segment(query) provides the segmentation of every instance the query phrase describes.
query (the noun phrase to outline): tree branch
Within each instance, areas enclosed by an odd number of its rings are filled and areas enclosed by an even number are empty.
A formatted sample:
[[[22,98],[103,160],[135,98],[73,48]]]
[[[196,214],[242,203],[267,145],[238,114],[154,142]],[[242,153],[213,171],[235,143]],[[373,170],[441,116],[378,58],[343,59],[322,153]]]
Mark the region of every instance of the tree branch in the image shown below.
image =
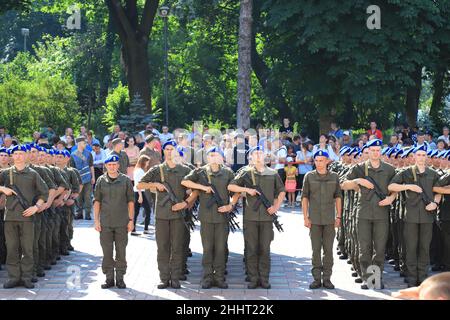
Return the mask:
[[[123,28],[124,32],[129,39],[133,39],[135,35],[135,31],[134,31],[126,14],[125,13],[123,8],[121,4],[118,0],[107,0],[110,1],[112,5],[111,7],[115,13],[117,17],[117,19],[121,27]]]
[[[141,22],[138,28],[143,35],[147,37],[149,37],[152,29],[155,16],[159,6],[159,0],[146,0],[142,16]]]

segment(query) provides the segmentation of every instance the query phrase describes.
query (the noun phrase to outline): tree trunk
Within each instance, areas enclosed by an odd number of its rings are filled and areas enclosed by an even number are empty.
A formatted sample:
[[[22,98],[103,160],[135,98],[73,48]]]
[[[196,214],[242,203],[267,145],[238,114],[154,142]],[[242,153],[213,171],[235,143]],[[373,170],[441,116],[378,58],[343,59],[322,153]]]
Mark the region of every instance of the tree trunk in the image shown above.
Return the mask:
[[[418,66],[412,76],[415,84],[407,89],[406,96],[406,101],[405,110],[407,122],[411,128],[417,126],[417,117],[419,105],[419,101],[421,92],[422,84],[422,67]]]
[[[252,12],[253,0],[241,0],[240,3],[239,29],[238,56],[238,75],[237,88],[238,92],[237,103],[237,111],[236,115],[237,119],[237,128],[246,129],[250,128],[250,115],[251,93],[251,52],[252,30]]]
[[[151,97],[150,78],[150,74],[148,62],[147,41],[142,41],[140,42],[132,40],[122,46],[122,57],[125,69],[125,73],[127,78],[130,102],[132,102],[136,93],[144,100],[146,111],[151,112]]]
[[[434,90],[432,103],[430,108],[430,112],[429,114],[431,119],[436,128],[437,127],[441,128],[444,124],[442,120],[439,115],[441,110],[443,109],[444,85],[444,81],[446,72],[446,68],[441,68],[436,71],[434,77],[433,88]]]
[[[129,0],[125,1],[125,5],[120,0],[104,0],[108,7],[111,19],[118,34],[122,45],[121,52],[121,56],[128,83],[130,101],[133,101],[135,93],[139,94],[145,104],[145,109],[151,113],[151,99],[150,76],[147,47],[154,20],[159,4],[159,0],[146,0],[143,8],[141,11],[141,17],[139,22],[139,17],[137,4],[137,0]]]

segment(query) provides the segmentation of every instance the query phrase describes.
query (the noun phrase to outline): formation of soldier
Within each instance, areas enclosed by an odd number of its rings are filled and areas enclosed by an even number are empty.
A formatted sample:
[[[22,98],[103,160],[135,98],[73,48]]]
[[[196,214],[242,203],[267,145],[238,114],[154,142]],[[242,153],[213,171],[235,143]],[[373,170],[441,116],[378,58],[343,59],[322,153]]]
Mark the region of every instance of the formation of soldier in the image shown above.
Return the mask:
[[[335,288],[331,282],[334,241],[337,235],[338,255],[352,265],[352,274],[365,290],[372,287],[373,265],[382,272],[386,257],[405,278],[409,286],[416,286],[426,278],[430,259],[430,245],[435,270],[449,268],[450,242],[450,175],[447,171],[449,152],[428,151],[425,145],[403,149],[390,148],[382,149],[382,140],[375,139],[368,142],[363,149],[344,147],[340,150],[340,161],[330,162],[328,151],[320,149],[313,154],[315,169],[305,175],[301,196],[305,227],[310,228],[313,279],[310,288]],[[190,235],[197,212],[203,248],[203,268],[202,289],[217,287],[227,289],[228,233],[240,227],[235,220],[239,198],[243,197],[244,260],[249,289],[270,288],[270,245],[274,238],[274,227],[283,231],[276,214],[286,196],[284,185],[277,171],[267,166],[264,147],[258,144],[245,152],[249,164],[234,172],[223,165],[224,153],[216,145],[204,150],[205,161],[195,166],[191,164],[191,151],[170,139],[162,145],[164,162],[154,161],[151,145],[155,138],[149,135],[140,156],[152,158],[152,165],[135,187],[145,195],[155,214],[155,231],[160,282],[158,288],[181,288],[180,281],[187,279]],[[84,150],[85,142],[81,137],[77,140],[78,150],[73,153],[49,149],[33,144],[15,146],[9,149],[0,149],[0,193],[4,195],[1,210],[6,247],[2,251],[9,279],[3,287],[10,288],[22,285],[29,289],[62,256],[72,251],[74,204],[80,194],[78,214],[90,220],[92,186],[95,182],[93,208],[95,229],[100,233],[100,242],[103,252],[102,270],[107,279],[101,288],[126,288],[124,277],[127,269],[126,252],[128,233],[135,229],[134,186],[126,174],[128,159],[123,150],[123,143],[119,138],[113,141],[114,150],[105,161],[105,173],[95,181],[91,155]]]
[[[72,225],[74,204],[80,192],[81,186],[81,178],[78,171],[69,166],[70,152],[49,149],[33,144],[15,146],[9,149],[0,149],[1,164],[0,175],[0,192],[3,194],[0,211],[3,224],[1,232],[4,233],[4,245],[2,244],[2,259],[8,273],[8,281],[3,284],[4,288],[13,288],[19,286],[34,288],[34,283],[41,277],[45,277],[45,270],[50,270],[62,256],[66,256],[74,249],[70,243],[73,236],[73,229]]]
[[[341,161],[330,164],[330,170],[338,174],[340,181],[344,200],[342,206],[342,224],[338,231],[338,254],[351,265],[352,275],[357,283],[361,283],[361,289],[374,288],[373,266],[378,267],[382,276],[385,259],[404,279],[409,288],[417,286],[427,278],[431,260],[433,271],[448,271],[450,267],[449,209],[448,196],[450,190],[447,171],[449,164],[449,151],[428,150],[426,145],[413,146],[406,148],[382,148],[382,140],[371,140],[362,149],[346,147],[340,149]],[[382,278],[379,289],[385,288]]]

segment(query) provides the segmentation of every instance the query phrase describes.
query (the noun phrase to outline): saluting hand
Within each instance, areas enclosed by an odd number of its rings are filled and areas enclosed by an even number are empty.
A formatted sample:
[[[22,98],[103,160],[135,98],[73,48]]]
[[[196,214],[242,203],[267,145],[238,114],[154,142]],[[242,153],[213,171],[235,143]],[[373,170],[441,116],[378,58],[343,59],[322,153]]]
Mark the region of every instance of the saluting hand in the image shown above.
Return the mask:
[[[31,206],[33,207],[30,207],[23,212],[23,216],[25,217],[29,217],[35,214],[38,210],[39,209],[35,206]]]

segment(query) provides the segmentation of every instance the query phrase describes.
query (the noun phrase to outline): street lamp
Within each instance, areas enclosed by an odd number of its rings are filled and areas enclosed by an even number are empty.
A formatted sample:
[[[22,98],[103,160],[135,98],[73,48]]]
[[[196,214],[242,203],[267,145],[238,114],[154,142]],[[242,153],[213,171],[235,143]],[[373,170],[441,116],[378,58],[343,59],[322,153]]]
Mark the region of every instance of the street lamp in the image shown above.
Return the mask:
[[[168,17],[170,12],[170,8],[164,5],[159,8],[159,16],[163,18],[164,22],[164,62],[165,72],[164,70],[165,76],[164,86],[165,102],[165,119],[166,117],[165,125],[168,126],[169,119],[168,100]]]
[[[27,51],[26,44],[26,39],[29,35],[29,29],[27,28],[21,28],[21,33],[24,37],[24,51]]]

